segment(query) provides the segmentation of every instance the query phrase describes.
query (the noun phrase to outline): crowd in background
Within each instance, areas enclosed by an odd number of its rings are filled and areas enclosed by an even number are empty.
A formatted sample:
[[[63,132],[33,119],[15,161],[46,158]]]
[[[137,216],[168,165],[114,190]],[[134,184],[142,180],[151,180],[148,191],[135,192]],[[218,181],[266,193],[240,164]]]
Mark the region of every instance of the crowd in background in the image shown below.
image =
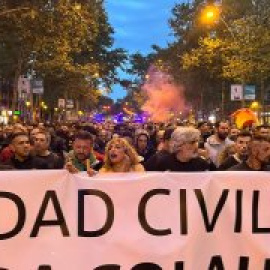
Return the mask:
[[[72,173],[77,173],[81,171],[86,171],[90,177],[99,173],[159,171],[189,172],[222,170],[243,171],[268,171],[270,166],[270,126],[263,126],[251,127],[241,130],[226,121],[221,121],[214,125],[206,122],[201,122],[196,124],[182,123],[173,124],[167,123],[127,123],[117,124],[110,122],[103,123],[57,124],[45,124],[41,123],[34,125],[17,123],[0,127],[0,170],[60,169],[65,169]]]

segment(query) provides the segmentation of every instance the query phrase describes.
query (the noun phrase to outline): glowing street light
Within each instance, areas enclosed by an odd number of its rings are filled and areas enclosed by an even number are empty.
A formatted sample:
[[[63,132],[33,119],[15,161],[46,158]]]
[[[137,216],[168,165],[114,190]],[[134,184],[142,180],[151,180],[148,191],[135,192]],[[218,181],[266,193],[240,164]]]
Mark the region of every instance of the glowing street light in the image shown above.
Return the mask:
[[[211,24],[217,21],[220,17],[220,11],[218,7],[216,6],[210,5],[212,6],[206,6],[202,12],[202,21],[207,24]]]
[[[95,78],[99,78],[100,75],[99,72],[95,72],[93,76]]]
[[[206,24],[213,24],[218,21],[221,21],[229,32],[234,40],[236,40],[235,35],[233,31],[221,14],[221,11],[219,7],[214,5],[209,5],[211,6],[206,6],[202,11],[202,16],[201,18],[203,23]]]
[[[208,11],[206,15],[207,17],[207,19],[213,19],[215,15],[216,14],[212,11]]]
[[[202,11],[202,16],[201,18],[203,23],[206,24],[213,24],[219,21],[223,23],[227,30],[230,34],[234,41],[237,42],[235,35],[233,31],[226,21],[223,17],[221,13],[221,11],[219,7],[215,5],[207,5]],[[222,99],[221,104],[222,108],[221,109],[221,113],[222,117],[224,116],[224,112],[225,96],[225,85],[223,80],[222,85]],[[242,105],[244,108],[244,98],[242,101]]]
[[[250,108],[251,106],[251,109],[257,110],[258,109],[260,104],[259,103],[258,101],[254,101],[252,102]]]
[[[81,4],[77,3],[74,5],[74,9],[78,11],[80,11],[82,8]]]
[[[103,110],[110,110],[111,108],[109,105],[107,106],[104,105],[103,108]]]

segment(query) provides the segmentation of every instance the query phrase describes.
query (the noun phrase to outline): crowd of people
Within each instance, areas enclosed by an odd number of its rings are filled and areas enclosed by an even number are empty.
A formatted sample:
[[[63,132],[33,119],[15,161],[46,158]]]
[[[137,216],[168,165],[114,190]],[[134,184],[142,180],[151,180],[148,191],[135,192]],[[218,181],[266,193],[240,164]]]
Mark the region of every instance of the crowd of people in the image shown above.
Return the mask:
[[[207,122],[201,122],[196,124],[180,123],[175,124],[155,123],[140,124],[136,123],[129,123],[115,124],[111,122],[101,123],[61,124],[45,124],[41,123],[34,125],[18,123],[0,127],[0,170],[65,169],[72,173],[86,171],[91,178],[99,173],[130,172],[158,171],[189,172],[224,170],[239,171],[265,171],[270,170],[270,127],[265,125],[247,128],[241,130],[226,121],[221,121],[213,125]]]

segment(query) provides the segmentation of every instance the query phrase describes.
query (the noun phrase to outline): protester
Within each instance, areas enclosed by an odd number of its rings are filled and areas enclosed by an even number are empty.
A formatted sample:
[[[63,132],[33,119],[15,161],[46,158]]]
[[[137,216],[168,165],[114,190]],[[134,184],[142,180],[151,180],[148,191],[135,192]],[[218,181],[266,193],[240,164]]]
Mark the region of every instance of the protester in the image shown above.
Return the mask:
[[[40,132],[36,133],[33,139],[33,150],[36,158],[42,160],[46,165],[46,169],[62,169],[64,165],[64,160],[60,158],[57,154],[54,153],[49,150],[50,140],[50,134],[42,131],[38,131]]]
[[[10,144],[10,140],[12,136],[12,135],[10,136],[9,134],[9,137],[5,139],[4,143],[5,143],[6,146],[1,150],[0,157],[0,162],[3,163],[7,162],[14,156],[14,152],[13,149]]]
[[[106,144],[108,143],[108,138],[107,131],[104,129],[103,129],[99,130],[99,131],[95,141],[95,148],[94,148],[98,153],[103,154],[105,153]]]
[[[11,138],[11,142],[10,146],[15,154],[10,158],[10,160],[5,163],[1,163],[4,165],[7,165],[15,169],[21,170],[40,169],[44,169],[46,168],[46,164],[43,160],[38,159],[30,154],[31,148],[30,144],[30,140],[28,134],[23,132],[18,132],[20,133],[15,133]]]
[[[170,154],[170,145],[172,133],[174,132],[175,128],[173,127],[169,127],[164,131],[163,138],[158,148],[158,151],[144,163],[144,166],[147,171],[158,171],[159,169],[160,160],[161,160],[165,158]]]
[[[220,154],[227,145],[233,144],[233,142],[228,138],[229,130],[229,125],[227,122],[221,121],[222,122],[217,122],[215,125],[215,131],[214,135],[210,136],[207,140],[205,144],[205,149],[208,151],[209,157],[212,161],[218,168],[219,164],[218,158]]]
[[[30,141],[33,142],[36,135],[37,134],[42,131],[41,130],[41,129],[37,127],[33,128],[30,132]]]
[[[123,132],[121,137],[125,139],[125,141],[126,139],[128,143],[133,146],[134,144],[134,137],[132,131],[128,130],[129,131]]]
[[[112,139],[107,145],[105,152],[105,157],[104,164],[99,173],[120,172],[143,172],[144,170],[143,166],[139,163],[140,161],[138,154],[137,154],[135,149],[124,139],[119,137],[119,138]]]
[[[14,151],[10,144],[11,139],[13,135],[19,133],[23,133],[28,134],[27,132],[27,128],[21,124],[20,123],[16,123],[11,129],[8,129],[8,131],[5,141],[6,146],[3,148],[0,154],[0,162],[4,163],[9,162],[12,157],[14,157]]]
[[[249,155],[246,161],[244,161],[237,165],[230,168],[229,170],[234,171],[264,171],[269,170],[268,166],[270,159],[270,139],[269,137],[257,135],[258,136],[254,136],[249,144]]]
[[[204,121],[198,123],[197,127],[201,134],[200,137],[200,139],[199,144],[200,142],[205,143],[207,139],[211,136],[211,128],[208,122]]]
[[[226,146],[225,147],[221,152],[218,157],[218,163],[220,164],[222,164],[232,157],[236,154],[236,151],[235,144],[231,144]],[[221,167],[222,169],[221,165],[219,166],[219,170],[222,170]],[[237,164],[232,164],[235,165]]]
[[[229,136],[228,136],[231,141],[235,142],[239,133],[240,133],[240,130],[239,129],[235,127],[231,127],[229,134]]]
[[[90,176],[94,175],[95,174],[95,170],[99,170],[101,166],[101,162],[97,159],[93,150],[93,138],[91,134],[89,132],[85,131],[80,131],[75,135],[75,139],[73,143],[73,148],[66,157],[66,161],[67,161],[65,166],[67,170],[71,173],[77,173],[81,171],[87,171]]]
[[[255,135],[264,136],[270,136],[270,130],[269,126],[265,125],[259,125],[261,126],[257,126],[255,130]]]
[[[69,151],[67,145],[66,140],[56,135],[57,131],[52,128],[49,131],[51,137],[50,144],[50,148],[52,152],[56,154],[62,159],[64,159],[64,154]]]
[[[139,130],[136,132],[135,143],[135,148],[138,154],[139,155],[144,158],[144,162],[148,162],[147,161],[150,157],[154,155],[155,152],[150,143],[150,137],[147,131],[143,130]]]
[[[156,141],[157,145],[156,150],[158,151],[162,150],[164,141],[164,136],[165,130],[159,130],[156,135]]]
[[[56,143],[60,144],[58,143],[62,144],[63,142],[63,145],[61,145],[62,149],[60,150],[64,150],[67,151],[71,150],[70,139],[71,135],[69,130],[67,126],[65,125],[60,126],[62,127],[57,128],[56,133],[55,131],[56,139],[59,141]],[[55,143],[54,137],[52,141],[53,142]],[[60,147],[59,146],[60,145],[56,146],[56,147]]]
[[[226,170],[234,166],[239,164],[244,161],[248,158],[248,151],[249,143],[250,143],[252,139],[252,135],[250,132],[246,131],[241,131],[237,136],[235,144],[227,147],[231,147],[233,146],[235,153],[234,154],[229,156],[228,158],[223,161],[220,161],[220,165],[221,164],[218,169],[221,170]]]
[[[172,133],[174,132],[175,128],[176,127],[170,126],[168,127],[164,130],[162,139],[157,150],[159,152],[164,152],[169,153],[170,151],[170,144]]]
[[[171,137],[171,154],[167,155],[160,159],[156,167],[156,171],[181,171],[190,172],[203,171],[210,170],[211,167],[209,163],[198,155],[198,142],[200,138],[200,131],[192,127],[180,127],[175,129]]]

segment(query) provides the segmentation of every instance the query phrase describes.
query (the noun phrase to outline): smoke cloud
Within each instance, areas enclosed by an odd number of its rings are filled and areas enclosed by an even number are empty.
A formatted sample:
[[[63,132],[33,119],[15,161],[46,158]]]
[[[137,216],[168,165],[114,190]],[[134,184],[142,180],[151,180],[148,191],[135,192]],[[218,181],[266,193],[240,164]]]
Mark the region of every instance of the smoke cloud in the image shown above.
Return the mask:
[[[168,121],[171,117],[171,113],[177,114],[184,110],[185,106],[184,92],[184,88],[175,84],[171,76],[165,73],[160,71],[152,65],[149,69],[147,77],[148,79],[142,88],[145,93],[147,97],[147,102],[143,105],[142,109],[150,114],[153,121],[156,122],[163,122]]]

